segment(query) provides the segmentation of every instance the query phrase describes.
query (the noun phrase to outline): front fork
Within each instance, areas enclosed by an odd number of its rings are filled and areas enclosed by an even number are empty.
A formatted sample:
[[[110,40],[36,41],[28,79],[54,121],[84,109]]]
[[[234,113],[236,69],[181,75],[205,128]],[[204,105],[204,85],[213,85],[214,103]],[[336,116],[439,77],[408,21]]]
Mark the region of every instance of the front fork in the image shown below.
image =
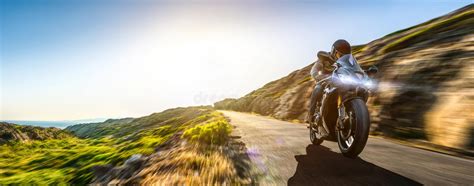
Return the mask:
[[[336,129],[341,130],[345,129],[344,128],[344,123],[343,125],[345,118],[346,120],[346,113],[344,105],[342,101],[342,96],[340,95],[338,95],[337,105],[338,111],[337,125]]]
[[[343,130],[344,128],[344,121],[347,119],[346,114],[345,108],[343,103],[342,102],[342,98],[339,94],[338,96],[337,107],[338,112],[338,116],[336,124],[336,130]],[[321,133],[317,135],[322,135],[319,137],[325,137],[329,135],[329,130],[324,120],[322,120],[320,113],[322,112],[320,109],[320,111],[316,113],[315,120],[314,119],[316,126],[314,127],[318,127],[318,131],[322,132]],[[320,122],[322,123],[322,126],[316,124]]]

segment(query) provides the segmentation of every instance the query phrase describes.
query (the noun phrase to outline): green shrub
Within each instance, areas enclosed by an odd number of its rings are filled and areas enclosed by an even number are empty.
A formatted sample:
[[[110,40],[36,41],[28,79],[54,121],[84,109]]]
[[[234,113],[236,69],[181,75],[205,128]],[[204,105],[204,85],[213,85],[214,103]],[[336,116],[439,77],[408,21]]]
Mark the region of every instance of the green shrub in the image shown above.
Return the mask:
[[[197,142],[212,145],[220,145],[224,144],[227,140],[231,132],[231,127],[227,121],[223,119],[222,120],[216,121],[211,122],[199,125],[196,126],[188,129],[183,133],[182,137],[187,139],[191,141],[192,142]]]

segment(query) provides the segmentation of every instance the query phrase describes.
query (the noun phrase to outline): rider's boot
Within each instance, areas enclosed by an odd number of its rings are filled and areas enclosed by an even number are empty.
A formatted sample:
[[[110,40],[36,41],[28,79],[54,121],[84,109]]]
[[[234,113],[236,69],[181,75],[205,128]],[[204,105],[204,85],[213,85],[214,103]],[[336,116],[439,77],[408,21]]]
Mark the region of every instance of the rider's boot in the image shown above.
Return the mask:
[[[306,117],[304,122],[310,124],[314,123],[315,115],[316,117],[316,112],[319,112],[320,106],[320,102],[318,102],[320,101],[316,102],[316,107],[313,112],[309,111]]]
[[[304,121],[305,123],[312,124],[310,123],[314,122],[314,117],[310,116],[313,114],[309,113],[308,113]]]

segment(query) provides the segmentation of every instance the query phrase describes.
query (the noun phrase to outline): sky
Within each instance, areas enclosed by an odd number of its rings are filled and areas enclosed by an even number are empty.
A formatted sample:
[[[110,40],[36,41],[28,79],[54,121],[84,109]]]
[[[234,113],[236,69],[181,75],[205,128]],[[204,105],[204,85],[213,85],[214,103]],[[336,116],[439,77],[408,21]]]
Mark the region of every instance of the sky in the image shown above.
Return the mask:
[[[467,5],[473,1],[444,0],[422,1],[399,0],[379,1],[340,1],[320,0],[310,1],[222,0],[218,1],[144,0],[1,0],[0,43],[0,120],[71,120],[95,118],[114,118],[143,116],[169,108],[194,105],[207,105],[227,97],[237,98],[293,71],[306,66],[315,60],[316,52],[320,50],[329,50],[333,41],[342,38],[353,44],[363,44],[393,32],[440,16]]]

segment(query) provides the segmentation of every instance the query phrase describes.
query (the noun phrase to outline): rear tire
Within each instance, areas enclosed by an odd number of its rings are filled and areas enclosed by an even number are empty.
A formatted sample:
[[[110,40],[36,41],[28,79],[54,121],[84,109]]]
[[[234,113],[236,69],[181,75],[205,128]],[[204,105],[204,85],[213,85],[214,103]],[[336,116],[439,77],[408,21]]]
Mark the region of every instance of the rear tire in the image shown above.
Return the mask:
[[[345,157],[354,158],[358,156],[362,151],[366,145],[369,133],[370,123],[369,113],[367,107],[362,99],[354,99],[346,104],[346,113],[353,112],[354,119],[356,124],[352,126],[352,130],[351,135],[353,135],[352,142],[350,145],[347,145],[347,141],[343,138],[343,135],[340,130],[337,130],[337,134],[338,146],[342,153]]]

